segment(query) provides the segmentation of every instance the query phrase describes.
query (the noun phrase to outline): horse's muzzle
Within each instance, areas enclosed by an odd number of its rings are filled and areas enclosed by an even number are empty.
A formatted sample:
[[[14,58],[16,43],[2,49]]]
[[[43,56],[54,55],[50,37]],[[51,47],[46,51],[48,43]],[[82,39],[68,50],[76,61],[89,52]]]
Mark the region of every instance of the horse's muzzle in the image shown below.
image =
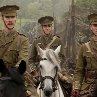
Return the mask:
[[[44,94],[48,97],[50,97],[51,96],[53,91],[51,90],[53,89],[44,89]]]

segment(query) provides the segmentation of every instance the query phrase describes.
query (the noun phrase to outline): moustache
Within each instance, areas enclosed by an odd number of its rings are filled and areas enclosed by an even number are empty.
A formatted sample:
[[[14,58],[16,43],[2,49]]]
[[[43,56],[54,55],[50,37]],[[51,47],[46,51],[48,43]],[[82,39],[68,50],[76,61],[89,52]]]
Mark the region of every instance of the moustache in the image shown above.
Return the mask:
[[[13,23],[8,23],[8,25],[13,25]]]
[[[13,23],[12,22],[8,22],[8,25],[12,25]]]

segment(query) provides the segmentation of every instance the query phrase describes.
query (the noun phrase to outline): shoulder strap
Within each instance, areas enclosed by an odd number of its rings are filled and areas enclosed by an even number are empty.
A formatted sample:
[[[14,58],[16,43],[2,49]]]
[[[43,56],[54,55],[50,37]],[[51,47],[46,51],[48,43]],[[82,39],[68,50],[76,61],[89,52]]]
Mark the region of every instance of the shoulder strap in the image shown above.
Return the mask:
[[[89,43],[91,42],[86,42],[88,43],[85,43],[86,48],[87,47],[89,53],[90,51],[92,53]]]
[[[57,36],[54,36],[50,43],[46,46],[46,48],[50,48],[50,47],[54,42],[57,38]]]
[[[11,44],[10,42],[9,45],[5,47],[5,48],[0,57],[2,58],[10,46]]]

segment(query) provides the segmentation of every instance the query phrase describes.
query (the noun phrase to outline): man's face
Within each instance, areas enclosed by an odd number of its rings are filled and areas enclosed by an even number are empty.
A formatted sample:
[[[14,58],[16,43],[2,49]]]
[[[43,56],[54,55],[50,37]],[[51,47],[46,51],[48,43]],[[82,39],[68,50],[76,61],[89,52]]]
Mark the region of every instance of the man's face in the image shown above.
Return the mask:
[[[44,24],[46,25],[42,25],[42,29],[45,35],[46,33],[46,35],[52,33],[52,24]]]
[[[93,34],[97,36],[97,24],[92,24],[91,23],[90,28],[93,33]]]
[[[11,30],[12,29],[15,27],[16,21],[16,16],[2,16],[2,19],[6,28]]]

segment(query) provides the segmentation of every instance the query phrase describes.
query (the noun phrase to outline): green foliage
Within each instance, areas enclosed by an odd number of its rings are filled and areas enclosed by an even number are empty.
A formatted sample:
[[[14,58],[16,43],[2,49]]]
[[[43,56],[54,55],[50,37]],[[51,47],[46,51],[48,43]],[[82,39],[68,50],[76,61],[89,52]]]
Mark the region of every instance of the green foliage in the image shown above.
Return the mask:
[[[88,8],[92,9],[90,8],[95,9],[97,8],[97,0],[77,0],[76,3],[76,4],[80,6],[81,7]]]
[[[67,5],[69,4],[71,0],[66,1],[68,0],[0,0],[0,6],[12,4],[16,4],[16,5],[20,6],[20,10],[18,11],[18,15],[19,17],[26,18],[35,19],[35,20],[41,17],[42,16],[46,15],[50,15],[53,16],[53,12],[54,13],[56,17],[62,16],[65,11],[67,11],[67,10],[69,6]]]
[[[27,7],[27,12],[28,12],[30,17],[36,19],[37,19],[42,16],[49,14],[51,15],[50,12],[51,14],[52,5],[50,0],[46,1],[37,2],[37,1],[33,3],[30,3]],[[46,4],[47,4],[47,5],[46,6]]]
[[[32,19],[27,19],[23,18],[19,19],[18,17],[16,24],[16,28],[18,29],[22,29],[20,28],[24,26],[24,25],[33,21]]]

